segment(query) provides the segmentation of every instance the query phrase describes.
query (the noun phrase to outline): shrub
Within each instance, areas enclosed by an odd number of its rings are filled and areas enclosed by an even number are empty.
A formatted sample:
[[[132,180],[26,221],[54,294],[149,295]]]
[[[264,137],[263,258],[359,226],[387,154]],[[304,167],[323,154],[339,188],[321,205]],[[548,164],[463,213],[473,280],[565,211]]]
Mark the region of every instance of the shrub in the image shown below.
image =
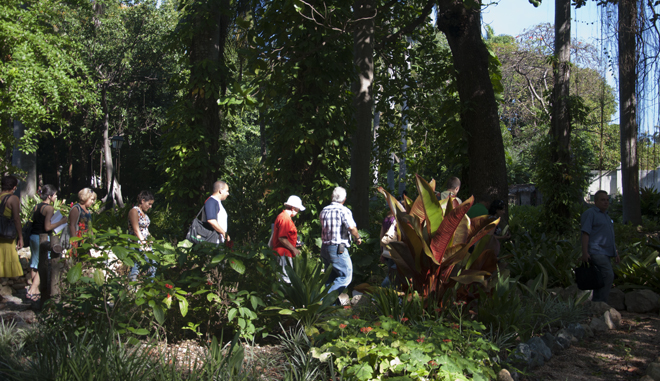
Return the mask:
[[[653,240],[647,245],[641,242],[636,243],[622,247],[619,245],[619,253],[621,260],[618,266],[614,266],[614,272],[619,277],[615,281],[618,287],[622,289],[648,288],[660,294],[660,258],[658,250],[660,250],[660,242]]]
[[[576,239],[564,239],[554,236],[548,236],[544,234],[533,234],[525,231],[523,234],[517,235],[515,239],[504,243],[502,252],[499,257],[507,263],[507,268],[511,271],[511,275],[518,278],[523,283],[536,278],[541,274],[545,274],[547,279],[548,287],[566,287],[574,283],[573,276],[573,269],[577,266],[581,253],[581,243]]]
[[[231,327],[239,331],[244,338],[253,338],[258,329],[256,311],[264,305],[257,293],[269,290],[258,289],[268,283],[269,269],[258,265],[258,253],[250,247],[239,249],[205,244],[192,246],[186,241],[175,247],[166,242],[156,240],[151,243],[152,250],[140,252],[138,244],[127,235],[115,230],[101,231],[86,236],[80,245],[75,263],[67,273],[66,286],[61,302],[55,305],[57,313],[52,315],[51,323],[55,325],[72,325],[82,331],[93,322],[104,323],[121,334],[129,332],[138,335],[148,335],[156,328],[172,338],[181,336],[184,327],[198,334],[204,333],[211,335],[226,327]],[[156,276],[150,277],[146,274],[139,275],[136,281],[129,281],[127,269],[138,263],[143,270],[151,266],[145,259],[145,255],[156,264]],[[260,279],[263,283],[246,281],[240,291],[236,285],[245,279],[246,269],[244,262],[253,262],[250,271],[253,279]],[[172,314],[167,314],[175,306],[179,312]],[[191,309],[193,313],[188,321],[187,316]],[[60,316],[67,316],[67,320],[61,320]]]
[[[369,322],[354,316],[350,319],[336,319],[328,322],[338,337],[319,347],[312,349],[314,356],[323,361],[333,360],[333,366],[343,380],[367,380],[401,376],[411,379],[418,379],[487,380],[495,377],[489,355],[498,351],[497,347],[483,337],[485,327],[480,323],[464,319],[461,324],[429,320],[417,323],[413,323],[406,318],[398,319],[382,316],[376,321]]]

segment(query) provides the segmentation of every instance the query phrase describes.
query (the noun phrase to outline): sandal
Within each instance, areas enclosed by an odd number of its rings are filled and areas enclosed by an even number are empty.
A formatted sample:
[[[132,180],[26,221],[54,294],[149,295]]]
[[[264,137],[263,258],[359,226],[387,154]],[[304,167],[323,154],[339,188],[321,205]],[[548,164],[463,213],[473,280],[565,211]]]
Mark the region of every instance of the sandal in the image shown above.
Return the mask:
[[[27,293],[27,298],[32,301],[35,302],[40,300],[41,295],[39,294],[33,294]]]

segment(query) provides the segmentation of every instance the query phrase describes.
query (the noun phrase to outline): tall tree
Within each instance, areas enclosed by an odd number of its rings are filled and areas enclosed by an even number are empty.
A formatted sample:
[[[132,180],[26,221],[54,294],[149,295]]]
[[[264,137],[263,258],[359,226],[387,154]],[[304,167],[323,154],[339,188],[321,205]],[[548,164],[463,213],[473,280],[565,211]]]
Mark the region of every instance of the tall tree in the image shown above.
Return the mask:
[[[639,167],[637,155],[637,133],[638,135],[636,86],[637,76],[637,52],[636,37],[638,33],[637,8],[637,0],[619,0],[618,5],[618,18],[619,74],[620,120],[620,131],[623,207],[623,223],[631,222],[636,225],[641,224],[641,208],[639,192]]]
[[[554,85],[552,99],[551,135],[553,139],[552,161],[556,164],[554,167],[556,171],[555,176],[555,183],[565,187],[570,185],[572,179],[568,176],[571,156],[570,152],[571,132],[571,120],[569,112],[570,80],[570,56],[571,6],[570,0],[555,0],[555,28],[554,71]],[[574,201],[566,200],[566,192],[552,192],[546,196],[550,199],[546,202],[550,215],[566,222],[570,216],[570,206]],[[557,227],[569,227],[567,223],[559,223]]]
[[[460,110],[461,124],[468,134],[469,182],[471,191],[477,198],[486,200],[499,199],[508,200],[507,175],[503,141],[499,123],[498,110],[494,89],[489,72],[489,62],[492,58],[481,36],[481,1],[438,0],[437,27],[446,37],[451,50],[457,78],[457,85],[461,106]]]
[[[374,26],[377,13],[374,0],[356,0],[353,6],[353,17],[355,21],[353,35],[354,48],[353,53],[354,66],[357,72],[357,77],[353,85],[354,99],[353,103],[356,123],[356,129],[352,137],[350,193],[356,223],[359,228],[367,229],[369,225],[369,199],[372,180],[370,175],[372,151],[373,91],[372,86],[374,78]]]

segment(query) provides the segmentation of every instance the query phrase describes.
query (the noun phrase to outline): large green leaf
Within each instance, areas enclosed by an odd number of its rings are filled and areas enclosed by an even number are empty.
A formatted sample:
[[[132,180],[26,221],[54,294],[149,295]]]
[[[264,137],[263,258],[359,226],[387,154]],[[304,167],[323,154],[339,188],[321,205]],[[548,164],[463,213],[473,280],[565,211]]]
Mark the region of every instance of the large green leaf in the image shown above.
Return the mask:
[[[454,234],[457,228],[461,223],[470,206],[469,204],[465,203],[454,209],[448,208],[449,212],[444,217],[437,232],[434,233],[432,237],[430,246],[435,258],[436,262],[441,262],[446,250],[452,242],[454,237]],[[450,200],[454,197],[450,196]]]
[[[82,272],[82,263],[78,263],[70,269],[67,274],[67,279],[69,283],[74,284],[81,278]]]
[[[428,222],[427,229],[431,236],[437,231],[444,218],[443,212],[438,201],[434,189],[430,186],[431,185],[418,175],[416,175],[416,179],[419,196],[423,203],[426,219]]]
[[[163,308],[159,305],[153,302],[152,308],[156,321],[160,324],[163,324],[165,320],[165,314]],[[148,303],[151,305],[152,303]]]

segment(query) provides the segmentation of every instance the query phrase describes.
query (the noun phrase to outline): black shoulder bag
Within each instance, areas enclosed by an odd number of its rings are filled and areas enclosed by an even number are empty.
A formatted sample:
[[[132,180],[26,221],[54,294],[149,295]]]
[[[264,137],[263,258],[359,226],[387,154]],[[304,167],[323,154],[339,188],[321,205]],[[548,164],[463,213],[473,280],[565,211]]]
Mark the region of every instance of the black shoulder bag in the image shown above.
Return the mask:
[[[219,237],[219,233],[214,229],[207,229],[202,222],[207,220],[205,210],[205,206],[203,206],[200,211],[195,218],[194,218],[185,238],[195,244],[199,243],[204,242],[212,243],[217,245],[220,242]],[[201,220],[199,219],[200,215],[203,216]]]

